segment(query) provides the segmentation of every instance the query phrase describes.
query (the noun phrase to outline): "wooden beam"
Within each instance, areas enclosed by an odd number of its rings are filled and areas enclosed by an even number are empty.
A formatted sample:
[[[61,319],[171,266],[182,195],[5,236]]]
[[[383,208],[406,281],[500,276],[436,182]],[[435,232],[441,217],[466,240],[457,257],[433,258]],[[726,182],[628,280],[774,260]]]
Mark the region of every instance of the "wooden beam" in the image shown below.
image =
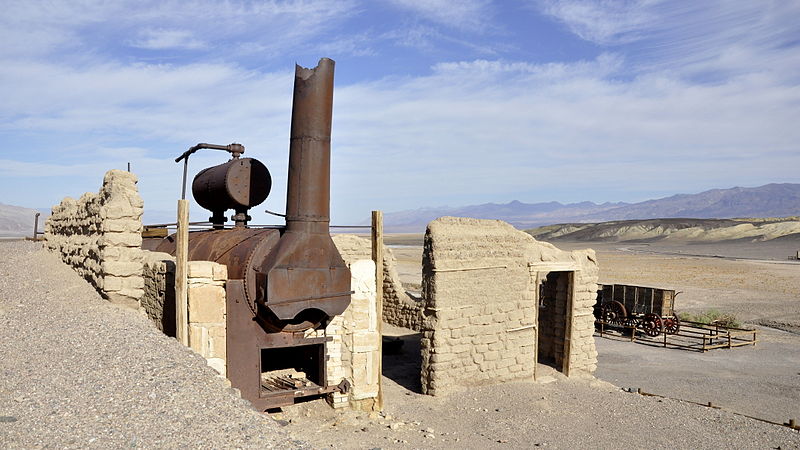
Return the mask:
[[[573,328],[572,324],[573,318],[573,310],[574,298],[576,293],[575,278],[575,271],[561,273],[561,276],[566,276],[566,280],[567,284],[566,288],[565,314],[564,341],[562,365],[562,373],[569,378],[571,368],[572,334]]]
[[[377,321],[378,343],[378,371],[377,375],[378,387],[378,393],[375,405],[378,411],[383,410],[382,373],[382,334],[383,312],[383,283],[384,279],[383,248],[383,218],[382,211],[372,211],[372,258],[375,264],[376,298]]]
[[[182,199],[178,201],[176,244],[176,271],[175,275],[176,327],[176,338],[185,345],[189,347],[188,318],[188,241],[189,207],[188,200]]]

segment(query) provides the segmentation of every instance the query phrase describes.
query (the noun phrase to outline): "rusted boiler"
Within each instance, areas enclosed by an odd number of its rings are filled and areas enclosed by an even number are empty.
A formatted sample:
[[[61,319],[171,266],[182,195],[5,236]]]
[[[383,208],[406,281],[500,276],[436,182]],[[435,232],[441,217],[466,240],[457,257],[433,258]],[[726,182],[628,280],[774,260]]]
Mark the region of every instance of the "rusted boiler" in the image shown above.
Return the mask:
[[[244,148],[234,149],[232,159],[223,164],[205,169],[197,174],[192,185],[193,194],[198,204],[211,211],[212,230],[190,232],[188,260],[213,261],[227,266],[227,375],[234,387],[260,410],[293,403],[296,398],[347,389],[345,383],[328,383],[325,361],[326,337],[307,337],[309,330],[322,328],[335,316],[343,313],[350,303],[350,272],[331,239],[329,230],[330,186],[330,147],[334,62],[324,57],[313,70],[296,66],[292,116],[285,227],[249,228],[247,210],[263,202],[272,188],[268,169],[256,159],[239,157]],[[174,235],[160,242],[156,250],[175,254]],[[225,211],[235,210],[233,228],[224,229]],[[294,377],[284,376],[293,371]]]

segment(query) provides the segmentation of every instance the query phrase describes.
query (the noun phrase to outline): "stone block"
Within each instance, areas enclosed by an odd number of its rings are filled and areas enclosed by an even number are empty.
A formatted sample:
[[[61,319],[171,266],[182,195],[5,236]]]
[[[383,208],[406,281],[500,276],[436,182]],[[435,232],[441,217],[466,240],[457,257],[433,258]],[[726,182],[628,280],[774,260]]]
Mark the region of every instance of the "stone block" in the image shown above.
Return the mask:
[[[128,217],[118,219],[110,219],[103,221],[101,228],[102,232],[142,232],[142,224],[140,220],[135,220]]]
[[[220,375],[224,377],[226,376],[226,363],[225,359],[221,358],[207,358],[207,364],[212,368]]]
[[[226,348],[226,329],[224,324],[217,326],[208,326],[209,350],[209,356],[219,358],[225,360],[227,355]]]
[[[210,280],[214,280],[214,266],[218,264],[210,261],[189,261],[187,269],[187,276],[190,278],[205,278]]]
[[[222,264],[214,264],[213,269],[213,280],[218,281],[226,281],[228,277],[227,266]]]
[[[219,286],[209,285],[189,285],[188,292],[189,322],[200,323],[224,323],[225,311],[225,290]]]
[[[124,262],[107,260],[102,263],[102,270],[104,274],[121,277],[136,276],[140,277],[142,273],[143,265],[141,262]]]
[[[104,247],[114,246],[133,247],[140,247],[142,240],[140,233],[132,233],[124,232],[118,233],[114,232],[104,233],[102,238],[99,240],[99,244]]]
[[[210,355],[209,350],[209,339],[208,330],[206,327],[189,323],[189,347],[191,348],[204,357],[208,357]]]
[[[103,284],[102,289],[107,292],[118,291],[123,289],[123,282],[124,278],[112,276],[106,276],[103,280]]]

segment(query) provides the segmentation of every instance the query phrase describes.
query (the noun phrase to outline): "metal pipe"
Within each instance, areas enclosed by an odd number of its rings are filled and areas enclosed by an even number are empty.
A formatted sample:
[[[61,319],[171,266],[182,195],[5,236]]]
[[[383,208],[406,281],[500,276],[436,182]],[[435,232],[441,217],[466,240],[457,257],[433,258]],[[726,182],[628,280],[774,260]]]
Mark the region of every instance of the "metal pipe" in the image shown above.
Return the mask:
[[[188,149],[174,160],[177,163],[184,159],[184,162],[182,183],[181,200],[185,199],[188,163],[188,159],[190,155],[201,149],[210,149],[227,151],[232,154],[232,158],[237,159],[245,150],[243,145],[236,143],[232,143],[228,145],[222,145],[203,143],[199,143]]]
[[[296,65],[291,130],[286,212],[287,230],[303,230],[320,233],[328,233],[330,202],[330,145],[332,114],[334,61],[323,57],[315,68],[309,69]]]

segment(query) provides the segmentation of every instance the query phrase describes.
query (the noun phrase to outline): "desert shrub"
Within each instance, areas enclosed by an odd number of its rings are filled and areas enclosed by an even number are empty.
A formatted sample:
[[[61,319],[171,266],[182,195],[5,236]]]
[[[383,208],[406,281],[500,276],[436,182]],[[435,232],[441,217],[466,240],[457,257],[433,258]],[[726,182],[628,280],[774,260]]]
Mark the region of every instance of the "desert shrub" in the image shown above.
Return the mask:
[[[684,312],[678,314],[680,320],[712,325],[717,325],[736,328],[741,327],[741,323],[734,314],[721,312],[715,309],[711,309],[695,314]]]

